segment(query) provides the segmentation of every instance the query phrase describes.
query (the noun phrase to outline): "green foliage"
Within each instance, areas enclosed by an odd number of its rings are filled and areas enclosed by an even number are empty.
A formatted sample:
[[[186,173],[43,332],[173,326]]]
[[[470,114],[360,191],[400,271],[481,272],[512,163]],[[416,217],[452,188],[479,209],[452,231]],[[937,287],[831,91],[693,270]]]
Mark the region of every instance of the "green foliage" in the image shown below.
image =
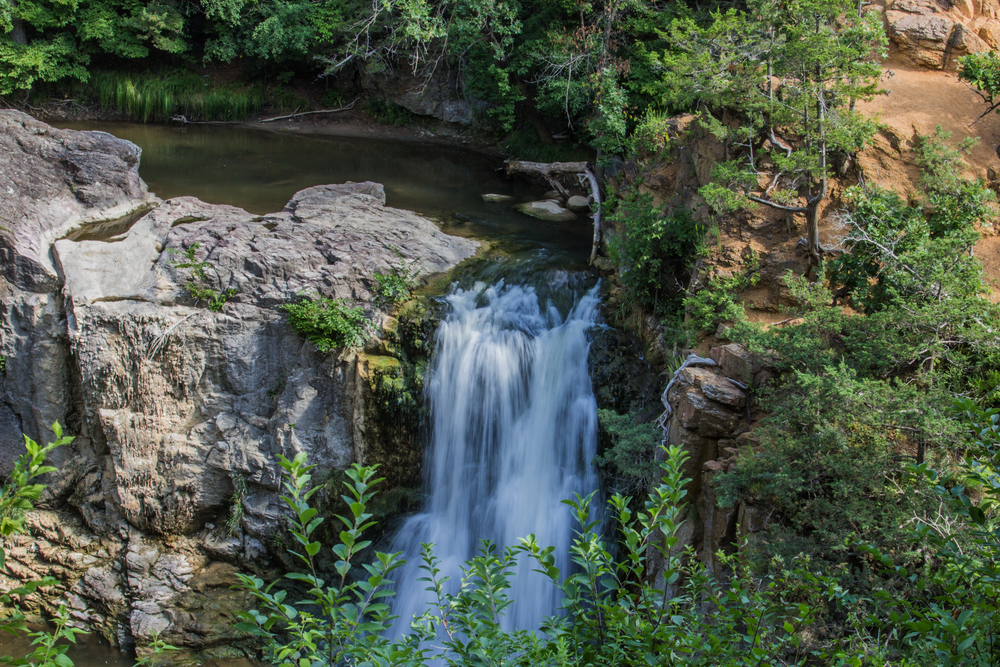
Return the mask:
[[[413,121],[413,114],[407,109],[390,101],[377,98],[373,98],[367,102],[364,108],[364,113],[373,120],[379,123],[400,126],[405,126],[409,124]]]
[[[6,355],[0,355],[0,373],[5,373],[7,361],[8,359]]]
[[[170,266],[179,269],[190,269],[190,275],[185,284],[185,290],[197,303],[206,302],[207,308],[214,312],[221,312],[226,303],[238,293],[235,289],[230,288],[220,291],[214,289],[213,285],[221,282],[214,265],[210,262],[198,259],[197,254],[200,244],[196,242],[182,252],[182,259],[173,261]],[[210,269],[216,274],[214,282],[207,274]],[[176,249],[171,251],[177,253]]]
[[[915,150],[916,154],[915,162],[922,172],[922,186],[929,193],[950,193],[959,190],[962,183],[962,171],[966,166],[962,156],[970,151],[979,142],[978,138],[968,137],[955,148],[948,145],[951,135],[938,124],[933,135],[919,135]]]
[[[792,199],[804,199],[793,207],[804,213],[825,197],[830,155],[835,151],[849,153],[859,150],[876,131],[875,124],[854,112],[854,101],[874,96],[887,46],[880,11],[869,11],[863,16],[849,0],[808,0],[792,3],[775,3],[768,0],[753,0],[740,9],[711,12],[709,20],[697,21],[690,13],[676,18],[663,33],[665,48],[644,53],[650,67],[662,73],[659,80],[646,83],[641,90],[668,107],[687,107],[696,101],[712,112],[701,116],[703,124],[736,155],[702,192],[720,213],[750,204],[750,200],[787,206]],[[724,124],[717,120],[725,110],[738,110],[741,122]],[[727,196],[721,189],[730,188],[736,196]],[[761,148],[766,138],[769,151]],[[776,200],[772,194],[785,193]]]
[[[991,106],[983,115],[996,108],[994,101],[1000,93],[1000,56],[991,50],[970,54],[958,59],[959,71],[959,78],[978,89],[986,100]]]
[[[375,281],[373,288],[375,304],[384,309],[395,306],[409,299],[416,284],[416,278],[420,271],[415,267],[420,258],[406,261],[398,249],[394,249],[400,262],[399,267],[390,267],[390,273],[386,274],[376,273],[374,277]]]
[[[306,571],[285,576],[307,586],[303,599],[292,600],[287,591],[252,576],[240,575],[241,585],[258,599],[259,608],[246,613],[239,628],[263,639],[268,661],[275,665],[345,664],[426,665],[432,656],[450,667],[477,665],[537,665],[656,664],[664,656],[698,656],[697,665],[758,666],[788,659],[796,665],[815,652],[803,639],[830,609],[843,610],[854,601],[832,578],[814,572],[804,558],[761,579],[736,561],[725,561],[735,573],[727,583],[717,582],[678,548],[686,480],[682,472],[687,455],[676,447],[664,448],[663,479],[646,497],[644,509],[633,513],[628,496],[616,495],[608,502],[621,553],[615,558],[592,516],[593,495],[566,501],[580,526],[570,550],[574,569],[565,573],[555,566],[553,548],[540,545],[532,534],[503,549],[484,541],[478,555],[464,564],[458,587],[450,587],[430,544],[423,547],[424,580],[434,598],[429,611],[410,622],[410,633],[395,643],[384,638],[390,609],[383,601],[392,596],[388,575],[402,565],[398,554],[375,553],[364,572],[355,577],[357,553],[371,545],[362,534],[372,527],[370,507],[375,469],[356,465],[349,468],[344,500],[350,511],[337,519],[344,526],[333,548],[333,570],[328,577],[317,570],[323,545],[314,537],[322,521],[309,501],[318,488],[310,488],[311,474],[304,455],[280,460],[286,474],[283,499],[293,510],[291,534],[297,546],[294,553]],[[512,603],[509,593],[517,557],[528,557],[564,596],[563,615],[547,618],[539,632],[503,629],[504,612]],[[663,589],[645,579],[647,560],[653,553],[662,564]]]
[[[69,646],[83,630],[71,625],[70,611],[61,603],[56,613],[52,630],[29,631],[20,604],[23,598],[59,584],[57,579],[47,576],[40,579],[28,581],[13,589],[0,592],[0,603],[7,611],[0,625],[0,631],[15,635],[26,633],[32,638],[32,652],[22,657],[0,656],[0,663],[22,667],[72,667],[73,663],[66,654]],[[40,476],[57,471],[55,467],[46,465],[46,459],[56,448],[72,443],[73,437],[64,436],[60,424],[54,423],[52,428],[57,439],[43,447],[25,435],[25,452],[17,460],[0,493],[0,536],[7,537],[25,532],[25,513],[33,509],[46,485],[35,482]],[[0,546],[0,568],[6,568],[6,553]]]
[[[62,33],[45,40],[38,40],[28,44],[16,44],[6,35],[0,35],[0,95],[7,95],[20,90],[29,90],[40,82],[53,82],[70,78],[86,82],[89,76],[86,67],[89,63],[89,57],[80,53],[71,35]]]
[[[227,536],[231,536],[235,534],[241,526],[245,513],[244,501],[247,493],[246,480],[242,475],[237,475],[232,478],[233,486],[233,492],[230,499],[231,506],[229,515],[227,518],[225,527]]]
[[[262,104],[262,97],[258,90],[210,85],[201,77],[191,74],[177,73],[165,76],[131,75],[118,72],[94,72],[89,85],[95,92],[102,109],[115,111],[140,122],[165,121],[176,115],[183,115],[192,120],[244,120],[258,111]]]
[[[565,142],[559,142],[553,145],[546,145],[541,142],[536,128],[531,124],[526,124],[513,130],[502,140],[501,145],[503,152],[511,159],[545,162],[570,161],[585,159],[587,154],[581,149]]]
[[[656,480],[660,472],[660,464],[654,460],[658,448],[663,439],[662,428],[655,423],[640,423],[635,415],[621,415],[611,410],[599,409],[598,414],[600,431],[611,441],[601,454],[595,457],[594,462],[602,471],[607,479],[606,486],[618,493],[630,495],[643,492],[650,484]]]
[[[864,379],[843,363],[814,371],[799,371],[787,379],[779,392],[764,392],[763,401],[769,413],[755,435],[764,446],[758,450],[743,450],[733,472],[722,477],[722,502],[731,504],[739,500],[755,507],[767,507],[774,527],[754,544],[764,565],[775,553],[787,558],[803,552],[816,559],[836,563],[846,560],[845,540],[876,540],[902,557],[900,546],[907,542],[906,522],[910,517],[931,511],[934,505],[915,492],[899,474],[897,455],[913,434],[935,434],[937,446],[961,442],[944,409],[946,398],[902,382]]]
[[[286,304],[280,307],[287,313],[290,324],[297,332],[316,345],[321,352],[327,352],[335,349],[357,347],[363,345],[367,339],[366,325],[367,321],[363,310],[360,306],[351,307],[346,300],[324,298],[317,295],[313,298],[303,295],[303,300],[297,304]]]
[[[1000,451],[1000,410],[981,408],[966,398],[955,403],[973,437],[972,445],[959,465],[958,478],[951,474],[943,475],[926,464],[906,466],[915,484],[922,484],[927,495],[939,504],[938,518],[922,517],[912,530],[913,548],[934,555],[928,562],[913,566],[900,565],[891,552],[866,542],[859,543],[859,550],[884,569],[883,575],[894,584],[890,590],[876,591],[875,600],[881,611],[881,625],[898,645],[900,651],[911,656],[915,664],[982,666],[995,664],[1000,656],[1000,589],[1000,522],[997,515],[1000,480],[997,470],[997,456]]]
[[[739,299],[739,294],[759,281],[758,271],[759,267],[756,254],[752,254],[745,263],[744,271],[731,276],[716,276],[711,278],[706,286],[684,297],[683,303],[686,316],[685,327],[692,332],[714,331],[720,323],[743,323],[746,318],[745,310]]]
[[[304,584],[309,592],[303,600],[286,603],[288,592],[251,575],[239,575],[240,585],[257,599],[260,608],[242,613],[243,621],[236,627],[264,640],[269,664],[285,667],[318,664],[333,665],[379,660],[381,664],[413,664],[410,660],[423,658],[423,653],[407,646],[394,645],[382,635],[392,617],[386,599],[393,594],[388,575],[403,564],[398,554],[377,553],[373,563],[364,565],[365,574],[358,575],[357,554],[371,545],[362,535],[374,525],[367,510],[373,496],[372,488],[381,480],[375,478],[375,468],[355,464],[347,470],[345,502],[351,511],[349,515],[336,517],[343,527],[332,549],[334,577],[329,581],[320,574],[318,557],[324,546],[316,538],[316,532],[324,520],[308,502],[321,487],[310,487],[313,466],[307,465],[305,453],[300,453],[291,461],[279,455],[280,464],[285,473],[282,498],[293,511],[289,533],[295,546],[290,552],[304,567],[304,571],[285,574],[286,581]]]
[[[622,199],[607,220],[614,230],[608,238],[609,253],[618,270],[619,279],[634,302],[658,314],[666,314],[675,308],[685,288],[685,275],[701,252],[705,230],[701,223],[695,221],[687,209],[679,208],[666,215],[653,205],[651,195],[633,192]]]

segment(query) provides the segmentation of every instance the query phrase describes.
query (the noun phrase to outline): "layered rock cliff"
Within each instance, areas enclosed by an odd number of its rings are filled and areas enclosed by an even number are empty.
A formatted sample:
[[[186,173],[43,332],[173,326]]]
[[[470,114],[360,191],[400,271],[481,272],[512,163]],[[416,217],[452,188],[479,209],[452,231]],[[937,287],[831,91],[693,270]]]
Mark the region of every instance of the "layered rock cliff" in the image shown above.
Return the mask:
[[[340,469],[355,461],[374,463],[391,455],[369,427],[373,367],[386,366],[380,335],[386,317],[372,303],[373,275],[398,264],[397,250],[425,276],[447,271],[476,252],[476,242],[448,236],[417,214],[386,207],[382,186],[372,183],[320,186],[297,193],[282,212],[261,216],[184,197],[161,202],[148,192],[138,175],[139,148],[104,133],[55,130],[18,112],[0,112],[0,172],[6,185],[0,196],[0,352],[7,360],[0,381],[0,466],[8,469],[21,450],[21,433],[44,440],[48,426],[57,420],[78,437],[61,453],[41,510],[31,516],[32,533],[7,546],[12,575],[21,579],[51,573],[64,583],[49,603],[68,602],[75,618],[113,640],[142,647],[158,635],[171,644],[222,656],[235,650],[231,615],[247,605],[230,587],[235,570],[265,567],[282,523],[277,458],[304,452],[322,469]],[[279,307],[305,293],[348,299],[366,308],[379,357],[356,351],[325,355],[292,331]],[[189,254],[204,265],[203,289],[233,295],[215,312],[194,301],[186,288],[192,270],[176,266]],[[235,502],[240,505],[238,525],[224,526]]]

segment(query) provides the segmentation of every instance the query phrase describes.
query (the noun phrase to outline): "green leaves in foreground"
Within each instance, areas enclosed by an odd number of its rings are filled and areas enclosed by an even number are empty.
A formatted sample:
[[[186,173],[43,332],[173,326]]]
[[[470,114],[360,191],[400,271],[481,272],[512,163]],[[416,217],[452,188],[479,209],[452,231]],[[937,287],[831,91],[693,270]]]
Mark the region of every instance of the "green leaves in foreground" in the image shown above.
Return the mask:
[[[46,465],[46,458],[54,450],[73,441],[72,437],[64,436],[60,424],[54,423],[52,429],[57,439],[44,447],[25,435],[25,452],[18,459],[0,494],[0,536],[6,537],[25,532],[25,513],[33,509],[45,486],[34,482],[38,477],[57,470],[54,466]],[[24,657],[0,656],[0,662],[9,665],[43,667],[72,667],[73,662],[66,654],[69,645],[64,642],[75,643],[77,636],[85,631],[69,625],[71,619],[66,605],[60,605],[54,619],[54,629],[29,632],[33,651]],[[0,606],[9,611],[0,625],[0,631],[16,635],[29,630],[19,606],[22,599],[48,587],[59,585],[59,581],[51,576],[26,582],[11,590],[0,592]],[[0,547],[0,567],[5,567],[5,551]]]

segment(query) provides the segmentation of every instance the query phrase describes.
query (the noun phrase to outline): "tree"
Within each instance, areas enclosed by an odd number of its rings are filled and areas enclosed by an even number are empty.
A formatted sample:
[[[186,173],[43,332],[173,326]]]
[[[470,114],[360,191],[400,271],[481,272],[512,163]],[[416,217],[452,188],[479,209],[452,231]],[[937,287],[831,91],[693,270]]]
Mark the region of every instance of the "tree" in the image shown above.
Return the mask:
[[[664,102],[683,105],[695,101],[702,107],[703,124],[726,144],[729,159],[717,165],[712,183],[701,192],[715,209],[734,210],[752,202],[806,216],[811,267],[820,262],[819,222],[821,205],[827,197],[832,156],[844,157],[862,148],[875,131],[875,124],[856,112],[855,101],[875,96],[887,42],[878,12],[863,14],[848,0],[797,0],[790,2],[752,0],[744,12],[717,13],[706,27],[689,18],[679,19],[670,27],[674,48],[651,58],[667,71],[656,85],[647,86],[647,91],[659,95]],[[740,115],[740,124],[723,124],[718,118],[725,110]]]

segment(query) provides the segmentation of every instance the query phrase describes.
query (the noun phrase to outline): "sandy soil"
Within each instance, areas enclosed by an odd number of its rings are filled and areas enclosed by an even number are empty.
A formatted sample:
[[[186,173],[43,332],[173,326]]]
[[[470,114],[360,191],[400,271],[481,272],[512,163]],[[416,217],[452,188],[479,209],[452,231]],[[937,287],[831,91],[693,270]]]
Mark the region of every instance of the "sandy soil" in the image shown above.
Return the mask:
[[[861,112],[876,115],[885,126],[873,148],[859,159],[864,171],[881,185],[905,193],[912,191],[916,186],[919,175],[910,152],[918,135],[932,134],[938,124],[952,135],[952,141],[958,142],[968,137],[979,137],[979,142],[966,157],[970,167],[968,176],[986,178],[989,169],[1000,171],[1000,114],[993,112],[976,121],[989,107],[974,89],[958,79],[955,73],[926,70],[892,59],[885,63],[882,84],[887,93],[859,106]],[[994,287],[990,299],[1000,303],[1000,237],[995,236],[1000,229],[1000,222],[996,221],[982,230],[984,237],[976,246],[975,253],[983,263],[985,274]]]

